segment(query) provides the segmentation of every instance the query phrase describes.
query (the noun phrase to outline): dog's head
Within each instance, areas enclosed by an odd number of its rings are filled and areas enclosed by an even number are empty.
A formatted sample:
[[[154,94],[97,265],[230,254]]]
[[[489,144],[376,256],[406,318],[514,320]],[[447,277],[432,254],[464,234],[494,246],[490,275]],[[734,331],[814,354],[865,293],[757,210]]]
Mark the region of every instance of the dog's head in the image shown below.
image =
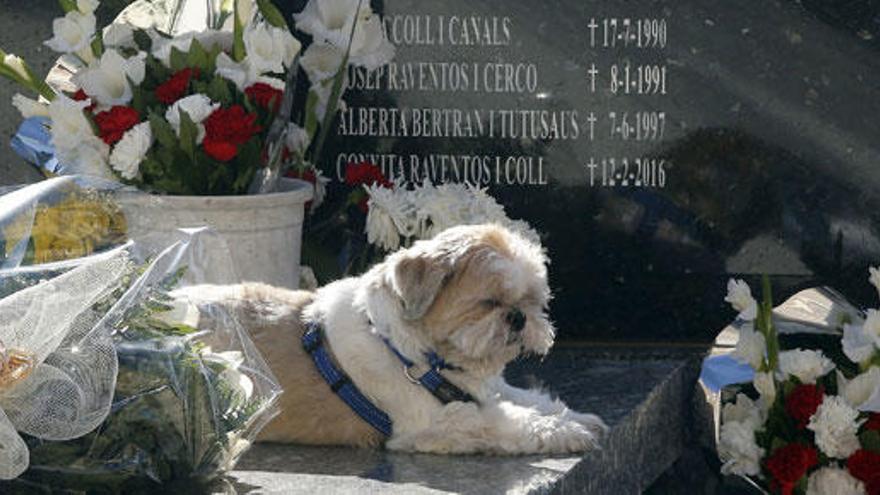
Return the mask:
[[[429,344],[447,360],[465,368],[478,366],[487,371],[497,371],[521,353],[545,354],[552,345],[555,332],[547,313],[550,291],[547,280],[547,259],[541,247],[502,227],[495,225],[455,227],[430,240],[417,242],[413,247],[396,253],[387,260],[391,289],[397,300],[400,318],[410,332],[419,332],[420,339]]]

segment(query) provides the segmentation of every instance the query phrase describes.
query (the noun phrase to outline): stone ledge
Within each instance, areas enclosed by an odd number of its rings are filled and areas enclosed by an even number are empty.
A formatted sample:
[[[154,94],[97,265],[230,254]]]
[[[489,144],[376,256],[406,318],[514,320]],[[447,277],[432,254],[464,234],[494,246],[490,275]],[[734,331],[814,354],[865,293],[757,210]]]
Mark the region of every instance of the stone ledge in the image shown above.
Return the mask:
[[[483,494],[592,493],[638,493],[649,485],[679,457],[686,443],[690,400],[698,372],[699,357],[697,353],[649,353],[624,349],[608,350],[558,349],[542,363],[527,361],[512,366],[508,375],[511,382],[521,386],[547,385],[574,409],[600,414],[613,429],[604,441],[604,449],[581,457],[526,456],[522,457],[438,456],[381,451],[272,445],[256,445],[242,460],[229,478],[238,493],[432,494],[441,493]]]

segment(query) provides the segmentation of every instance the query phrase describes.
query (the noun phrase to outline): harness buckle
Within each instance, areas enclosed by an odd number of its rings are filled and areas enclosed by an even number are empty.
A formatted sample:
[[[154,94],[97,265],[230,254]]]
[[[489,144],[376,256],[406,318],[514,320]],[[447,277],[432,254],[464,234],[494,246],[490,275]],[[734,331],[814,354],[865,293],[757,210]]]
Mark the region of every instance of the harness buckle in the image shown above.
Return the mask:
[[[417,385],[421,382],[410,374],[410,367],[403,365],[402,369],[405,376],[410,382]]]

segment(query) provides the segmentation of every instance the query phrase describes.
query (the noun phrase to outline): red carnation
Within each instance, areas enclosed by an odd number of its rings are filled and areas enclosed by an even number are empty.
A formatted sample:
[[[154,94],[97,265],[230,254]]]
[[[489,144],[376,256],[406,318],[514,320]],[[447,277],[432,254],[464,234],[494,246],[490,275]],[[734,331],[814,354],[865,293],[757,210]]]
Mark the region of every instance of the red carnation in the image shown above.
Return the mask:
[[[818,464],[818,453],[815,448],[802,444],[792,443],[775,450],[765,463],[767,469],[772,475],[774,484],[783,495],[791,495],[795,486],[806,473],[813,467]]]
[[[204,122],[206,133],[203,145],[205,152],[211,157],[222,162],[226,162],[238,155],[238,147],[244,144],[256,134],[261,131],[261,127],[256,124],[257,114],[248,114],[242,106],[235,105],[227,109],[220,108],[212,113]]]
[[[852,476],[862,481],[866,486],[868,495],[880,495],[880,453],[870,451],[862,449],[857,451],[848,458],[847,465],[848,470]]]
[[[83,89],[79,89],[71,96],[73,100],[78,101],[85,101],[90,99]],[[92,101],[91,105],[85,108],[90,112],[93,111],[97,104],[96,102]]]
[[[109,145],[113,145],[119,141],[127,131],[139,123],[141,117],[136,110],[130,107],[122,106],[114,106],[110,110],[98,113],[94,118],[99,130],[101,139]]]
[[[871,413],[868,419],[862,427],[867,431],[880,431],[880,413]]]
[[[346,168],[345,175],[345,180],[346,184],[353,187],[361,185],[379,185],[388,188],[392,188],[393,184],[387,180],[378,166],[368,162],[362,162],[360,163],[349,163]]]
[[[795,420],[799,429],[804,429],[823,401],[824,391],[822,387],[814,385],[803,384],[797,386],[785,399],[785,410],[787,414]]]
[[[167,105],[171,105],[184,96],[193,77],[198,77],[199,73],[198,69],[186,68],[177,72],[167,81],[156,88],[155,95],[160,102]]]
[[[271,86],[265,83],[256,83],[245,89],[245,94],[254,102],[263,108],[274,113],[278,112],[283,95],[282,91]]]

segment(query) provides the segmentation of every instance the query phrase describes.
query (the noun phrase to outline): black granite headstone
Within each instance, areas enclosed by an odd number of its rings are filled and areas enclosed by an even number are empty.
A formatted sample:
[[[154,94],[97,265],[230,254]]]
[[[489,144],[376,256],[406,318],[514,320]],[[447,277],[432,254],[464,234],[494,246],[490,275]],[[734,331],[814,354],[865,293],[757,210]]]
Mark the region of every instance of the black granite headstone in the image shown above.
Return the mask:
[[[398,54],[391,64],[373,73],[351,72],[346,109],[338,119],[321,167],[332,177],[347,161],[366,159],[410,180],[467,181],[487,187],[513,217],[527,220],[540,231],[552,259],[551,276],[555,294],[552,312],[564,338],[622,340],[709,340],[733,316],[723,303],[727,278],[772,274],[780,300],[806,285],[830,284],[856,300],[870,301],[866,267],[880,261],[880,7],[871,0],[835,2],[810,1],[584,0],[525,1],[521,0],[388,0],[371,4],[383,17]],[[289,13],[301,10],[304,1],[280,2]]]

